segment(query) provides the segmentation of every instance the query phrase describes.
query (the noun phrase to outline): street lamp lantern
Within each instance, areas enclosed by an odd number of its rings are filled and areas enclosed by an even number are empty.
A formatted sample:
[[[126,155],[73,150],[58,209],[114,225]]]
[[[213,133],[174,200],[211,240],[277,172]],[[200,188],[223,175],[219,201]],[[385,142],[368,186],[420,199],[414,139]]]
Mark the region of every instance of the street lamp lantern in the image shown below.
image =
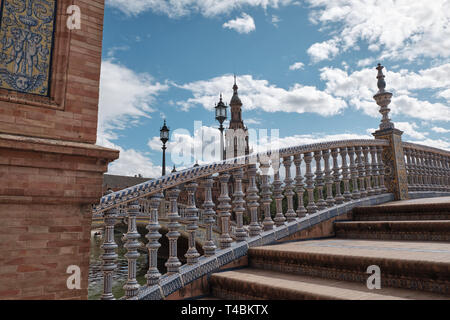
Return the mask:
[[[166,165],[165,154],[166,148],[167,150],[166,144],[169,140],[169,136],[170,130],[166,125],[166,120],[164,120],[164,124],[162,128],[160,130],[160,140],[161,140],[163,144],[162,148],[163,152],[162,174],[162,176],[165,176],[166,174]]]
[[[169,139],[169,134],[170,130],[166,125],[166,120],[164,120],[164,124],[162,128],[160,130],[160,138],[164,145]]]
[[[216,113],[216,120],[219,121],[220,124],[223,125],[223,123],[227,118],[227,106],[223,103],[222,96],[221,94],[220,98],[220,102],[216,105],[215,109]]]
[[[224,148],[223,133],[224,129],[223,124],[224,122],[227,118],[227,108],[228,108],[223,102],[222,97],[222,93],[220,96],[220,102],[215,106],[216,118],[220,125],[219,129],[221,133],[220,141],[221,155],[221,160],[225,160]]]

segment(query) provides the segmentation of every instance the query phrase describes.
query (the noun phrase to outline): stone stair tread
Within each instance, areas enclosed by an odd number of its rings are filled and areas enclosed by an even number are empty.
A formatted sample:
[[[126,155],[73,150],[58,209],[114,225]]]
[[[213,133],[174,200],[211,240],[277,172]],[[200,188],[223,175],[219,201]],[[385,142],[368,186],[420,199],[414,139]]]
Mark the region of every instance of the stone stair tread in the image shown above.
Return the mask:
[[[374,259],[386,261],[389,260],[395,260],[401,262],[415,262],[433,264],[438,264],[442,267],[448,267],[450,273],[450,248],[449,244],[445,242],[407,241],[388,241],[366,240],[336,239],[303,241],[297,242],[292,242],[261,247],[256,247],[249,250],[250,255],[256,255],[260,254],[300,256],[307,254],[327,256],[330,260],[334,257],[352,257]]]
[[[427,228],[431,228],[435,230],[450,230],[450,220],[410,220],[400,221],[378,220],[373,221],[336,221],[335,224],[336,227],[354,226],[369,226],[378,227],[389,226],[400,229],[407,228],[411,229],[411,231],[416,230],[427,230]]]
[[[449,299],[448,297],[437,294],[412,290],[393,288],[382,288],[379,290],[369,290],[365,284],[352,282],[325,279],[321,278],[284,273],[274,271],[249,268],[246,269],[217,273],[212,276],[213,282],[222,280],[229,284],[242,282],[257,289],[265,290],[270,287],[274,290],[285,290],[288,296],[293,298],[304,295],[318,299],[334,299],[357,300],[394,300],[417,299],[423,300],[434,299]]]

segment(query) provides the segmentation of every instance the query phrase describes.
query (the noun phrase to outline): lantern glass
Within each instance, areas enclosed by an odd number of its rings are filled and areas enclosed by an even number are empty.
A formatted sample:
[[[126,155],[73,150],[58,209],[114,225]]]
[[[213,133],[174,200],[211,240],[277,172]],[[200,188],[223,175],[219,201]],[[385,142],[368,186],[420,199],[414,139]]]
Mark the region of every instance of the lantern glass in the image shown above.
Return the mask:
[[[215,109],[216,115],[216,119],[218,119],[219,118],[221,114],[220,107],[216,106]]]
[[[168,139],[169,137],[169,131],[167,130],[163,130],[165,129],[161,130],[161,134],[160,135],[161,139]]]

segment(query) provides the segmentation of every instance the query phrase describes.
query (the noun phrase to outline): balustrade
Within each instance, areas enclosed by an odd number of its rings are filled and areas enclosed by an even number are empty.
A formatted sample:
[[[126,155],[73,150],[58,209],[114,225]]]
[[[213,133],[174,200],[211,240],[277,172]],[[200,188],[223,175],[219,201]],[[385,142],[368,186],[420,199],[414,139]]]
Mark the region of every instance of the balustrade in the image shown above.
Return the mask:
[[[227,160],[217,165],[202,166],[162,178],[157,183],[145,185],[120,193],[120,202],[116,202],[118,192],[105,196],[100,210],[104,221],[103,263],[102,268],[104,278],[102,299],[107,300],[113,299],[113,276],[117,266],[117,245],[114,241],[114,224],[127,218],[128,230],[124,237],[125,256],[128,262],[128,277],[123,287],[127,299],[135,297],[141,289],[136,279],[137,262],[139,257],[140,239],[136,223],[146,216],[148,220],[147,247],[148,254],[147,287],[160,283],[162,276],[158,267],[158,252],[160,248],[160,224],[167,223],[168,255],[165,265],[168,275],[179,273],[183,266],[178,254],[184,254],[187,265],[194,266],[199,263],[200,254],[197,250],[197,243],[201,242],[205,257],[212,257],[222,250],[230,248],[233,242],[247,241],[262,234],[262,230],[267,231],[284,227],[287,222],[297,221],[310,214],[350,201],[387,193],[385,181],[386,169],[383,160],[383,150],[389,143],[381,139],[374,141],[352,141],[283,149],[279,151],[280,159],[266,155],[248,157],[243,161]],[[450,167],[450,152],[407,143],[404,146],[409,191],[449,191]],[[204,201],[202,205],[203,224],[199,227],[199,209],[195,203],[199,183],[204,191]],[[184,226],[188,239],[188,248],[186,252],[178,252],[181,233],[181,222]],[[160,205],[165,193],[168,200],[167,221],[160,221]],[[213,188],[215,180],[219,182],[220,193],[216,204],[213,200]],[[245,194],[243,185],[244,171],[249,178]],[[281,179],[280,158],[284,167],[284,185]],[[180,203],[179,194],[187,194],[186,203]],[[203,238],[199,239],[196,232],[204,227]],[[298,206],[294,208],[294,194],[298,197]],[[295,178],[291,174],[292,164],[295,164]],[[273,183],[269,174],[270,166],[273,170]],[[244,219],[244,214],[248,211],[249,222]],[[304,200],[305,191],[307,196],[307,204],[305,209]],[[262,217],[258,217],[258,208],[261,208]],[[303,161],[305,172],[301,173]],[[229,194],[231,183],[233,192]],[[283,213],[283,203],[287,209]],[[260,191],[256,182],[260,182]],[[270,212],[273,203],[274,212]]]
[[[408,187],[410,191],[449,191],[449,186],[448,173],[449,159],[448,152],[441,150],[409,143],[404,143],[404,152],[406,159],[406,164],[408,179]]]

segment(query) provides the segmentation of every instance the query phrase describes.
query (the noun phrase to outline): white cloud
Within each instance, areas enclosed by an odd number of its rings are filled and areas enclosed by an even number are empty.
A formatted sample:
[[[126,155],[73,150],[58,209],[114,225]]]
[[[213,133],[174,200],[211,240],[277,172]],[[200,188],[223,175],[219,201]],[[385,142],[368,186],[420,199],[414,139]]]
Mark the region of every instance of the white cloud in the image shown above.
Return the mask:
[[[227,14],[234,10],[241,9],[245,7],[260,7],[265,10],[269,8],[277,8],[294,3],[294,0],[206,0],[123,0],[107,0],[107,4],[120,10],[128,15],[136,15],[149,10],[152,10],[153,12],[165,14],[172,18],[176,18],[188,15],[192,13],[199,13],[207,17],[213,17],[222,14]]]
[[[315,133],[313,134],[309,134],[289,136],[288,137],[280,138],[277,142],[280,148],[285,148],[297,146],[317,143],[321,142],[325,142],[346,140],[363,139],[367,139],[372,140],[373,136],[369,135],[353,134],[349,133],[337,134]]]
[[[373,65],[375,59],[371,58],[368,58],[360,60],[357,62],[357,66],[360,67],[365,67],[371,65]]]
[[[160,92],[168,89],[168,85],[156,82],[149,74],[138,74],[124,66],[110,60],[102,61],[101,69],[100,86],[99,111],[99,117],[98,121],[99,127],[99,136],[107,132],[112,133],[112,131],[123,129],[130,124],[130,120],[136,120],[140,117],[150,117],[150,113],[155,111],[151,106],[157,96]]]
[[[258,125],[262,124],[262,120],[261,119],[247,118],[245,119],[244,120],[245,124],[248,125]]]
[[[315,113],[324,116],[330,116],[338,114],[347,107],[346,102],[340,98],[336,98],[331,95],[312,86],[303,86],[297,83],[287,90],[270,84],[267,80],[259,80],[255,79],[250,75],[246,75],[238,77],[239,92],[243,105],[243,110],[252,110],[259,109],[266,112],[311,113]],[[225,91],[224,98],[225,102],[231,99],[231,94],[234,79],[232,75],[225,75],[204,81],[198,81],[181,85],[177,85],[178,87],[192,92],[193,98],[183,101],[176,102],[183,110],[187,110],[193,106],[200,105],[208,110],[212,110],[218,101],[218,94]]]
[[[450,142],[446,140],[440,139],[435,140],[433,139],[423,139],[425,140],[407,141],[410,142],[420,144],[425,146],[432,147],[436,148],[450,151]]]
[[[160,176],[161,170],[161,166],[155,166],[149,158],[142,153],[133,149],[125,149],[113,142],[118,136],[118,131],[134,125],[138,122],[140,117],[150,117],[150,113],[155,111],[151,106],[156,97],[159,93],[168,89],[167,85],[156,82],[150,75],[144,74],[138,74],[122,65],[118,64],[111,60],[102,61],[100,88],[98,128],[97,144],[114,149],[120,150],[120,158],[111,164],[108,172],[113,174],[130,175],[141,174],[147,177],[153,177]]]
[[[311,22],[324,26],[323,30],[332,30],[330,33],[331,39],[324,42],[313,44],[310,49],[312,54],[312,58],[322,60],[331,58],[339,52],[345,51],[354,47],[360,40],[366,42],[371,51],[381,51],[381,58],[401,58],[412,60],[422,56],[434,58],[441,57],[445,58],[450,56],[450,0],[418,1],[405,0],[389,1],[357,0],[307,0],[313,9],[310,18]],[[330,47],[330,41],[334,43],[332,51],[326,49]],[[337,34],[339,34],[339,42],[336,44]]]
[[[277,15],[272,15],[271,21],[274,26],[277,27],[278,27],[278,23],[282,21]]]
[[[108,168],[108,173],[111,174],[129,176],[133,176],[141,174],[142,176],[150,178],[156,178],[161,176],[162,171],[162,167],[154,164],[151,159],[142,153],[133,149],[125,149],[118,145],[113,143],[106,139],[99,141],[100,145],[120,151],[120,155],[118,159],[111,163]]]
[[[437,133],[450,133],[450,129],[447,129],[439,127],[435,127],[431,128],[431,130]]]
[[[447,100],[448,101],[450,101],[450,89],[448,89],[443,91],[442,91],[438,93],[438,96],[443,98]]]
[[[385,72],[388,90],[394,93],[391,105],[392,115],[400,114],[427,121],[450,121],[450,107],[440,103],[434,103],[420,100],[414,96],[414,91],[424,89],[441,90],[445,88],[450,88],[450,79],[447,75],[450,71],[450,64],[444,64],[439,66],[414,72],[403,70],[397,72],[389,71]],[[345,99],[354,107],[358,110],[362,110],[368,115],[379,118],[378,107],[372,98],[377,91],[376,82],[376,70],[367,68],[354,72],[350,74],[346,71],[338,68],[321,68],[321,79],[326,82],[326,92],[335,96]]]
[[[339,49],[338,45],[339,41],[336,39],[332,39],[327,41],[313,44],[307,51],[314,63],[321,62],[319,61],[325,60],[329,60],[333,58],[339,53]]]
[[[233,20],[229,20],[229,21],[223,24],[223,28],[228,28],[236,31],[239,33],[249,33],[255,30],[256,29],[255,25],[254,20],[251,16],[245,13],[242,13],[242,16],[237,18]]]
[[[297,62],[295,63],[290,66],[289,65],[289,69],[293,71],[294,70],[300,70],[304,68],[304,63],[300,62]]]
[[[411,137],[411,138],[420,139],[426,139],[427,134],[429,133],[423,132],[419,132],[415,129],[418,129],[418,125],[416,123],[412,122],[413,123],[407,122],[396,122],[395,125],[396,128],[404,132],[404,134]]]
[[[199,164],[211,163],[220,160],[220,131],[216,128],[205,126],[198,126],[195,130],[193,135],[185,129],[178,129],[173,131],[169,141],[167,144],[167,153],[173,163],[179,168],[192,166],[197,160]],[[150,149],[157,151],[161,151],[161,142],[158,135],[148,140],[147,144]]]

